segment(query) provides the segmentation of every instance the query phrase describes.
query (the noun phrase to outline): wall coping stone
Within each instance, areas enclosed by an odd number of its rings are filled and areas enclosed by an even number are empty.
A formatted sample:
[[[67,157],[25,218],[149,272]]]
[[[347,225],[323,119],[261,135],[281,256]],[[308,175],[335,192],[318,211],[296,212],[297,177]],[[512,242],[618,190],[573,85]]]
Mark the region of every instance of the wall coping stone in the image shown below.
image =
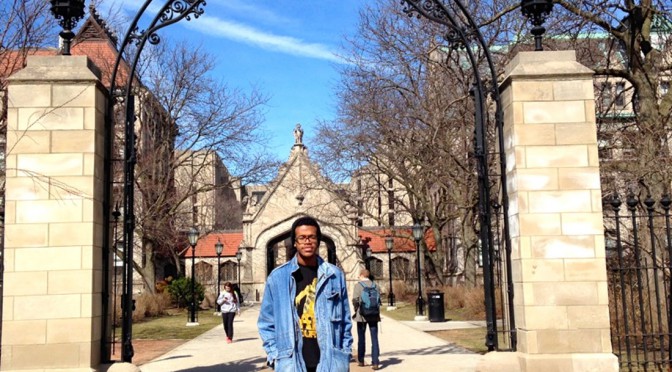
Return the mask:
[[[74,56],[27,56],[27,66],[23,69],[10,76],[8,79],[12,84],[23,83],[38,83],[57,82],[61,83],[70,81],[75,82],[96,82],[100,81],[101,72],[87,56]],[[53,67],[60,66],[57,68]]]
[[[576,77],[592,78],[594,71],[576,61],[576,54],[574,50],[567,51],[553,51],[519,52],[506,66],[504,72],[504,78],[500,86],[500,91],[504,91],[514,78],[522,80],[532,80],[547,79],[569,75]]]

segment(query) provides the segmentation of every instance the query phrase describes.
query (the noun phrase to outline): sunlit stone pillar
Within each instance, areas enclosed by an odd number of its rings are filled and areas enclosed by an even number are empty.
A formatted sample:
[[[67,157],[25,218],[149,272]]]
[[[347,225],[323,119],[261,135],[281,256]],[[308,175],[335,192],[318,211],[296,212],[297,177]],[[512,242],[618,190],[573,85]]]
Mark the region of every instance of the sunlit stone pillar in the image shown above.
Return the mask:
[[[10,77],[8,92],[8,108],[5,242],[1,370],[60,371],[94,371],[100,365],[102,265],[103,126],[106,97],[94,68],[86,57],[66,56],[29,57],[27,67]]]
[[[513,358],[521,371],[602,371],[618,371],[618,364],[611,347],[604,241],[592,71],[576,61],[574,50],[555,52],[524,52],[517,55],[506,68],[502,91],[505,121],[504,135],[509,199],[509,219],[511,227],[515,317],[518,337],[517,353],[504,356],[500,353],[485,359]]]

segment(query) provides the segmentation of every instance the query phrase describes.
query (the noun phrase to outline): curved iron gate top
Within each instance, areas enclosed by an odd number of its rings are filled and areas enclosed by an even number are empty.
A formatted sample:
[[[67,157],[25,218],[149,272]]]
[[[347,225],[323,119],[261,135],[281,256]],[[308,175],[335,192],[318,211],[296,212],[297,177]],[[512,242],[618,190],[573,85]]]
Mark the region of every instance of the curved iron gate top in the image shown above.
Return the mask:
[[[489,118],[487,100],[488,95],[495,105],[495,126],[499,148],[504,149],[503,132],[503,111],[498,84],[497,74],[489,48],[467,7],[459,0],[451,0],[446,3],[439,0],[402,0],[405,5],[403,11],[410,16],[424,17],[430,21],[447,27],[446,40],[459,46],[466,53],[472,68],[475,83],[473,88],[475,109],[475,157],[477,161],[478,185],[478,201],[479,235],[482,246],[482,254],[487,328],[486,345],[490,351],[495,350],[516,349],[516,335],[513,308],[513,289],[510,254],[511,250],[508,221],[508,199],[506,187],[506,167],[504,153],[499,152],[499,181],[493,185],[498,188],[499,204],[491,200],[490,168],[488,161],[487,123]],[[506,336],[504,341],[509,347],[504,347],[499,343],[497,317],[497,306],[502,306],[503,314],[507,315],[504,320],[502,333]],[[493,226],[493,215],[497,217],[501,207],[502,216],[501,243],[494,238],[499,237],[499,231],[495,232]],[[477,52],[484,54],[488,75],[487,80],[482,76]],[[504,248],[504,262],[500,261],[502,257],[500,248]],[[507,296],[497,296],[496,286],[499,286],[499,293]],[[498,227],[500,219],[496,219]]]
[[[131,363],[134,352],[132,345],[132,315],[134,304],[132,297],[133,289],[133,242],[135,227],[134,202],[135,169],[136,156],[134,124],[135,118],[133,87],[137,82],[135,72],[142,51],[147,42],[157,45],[160,41],[157,31],[185,19],[197,18],[204,13],[205,0],[166,0],[153,18],[147,29],[140,30],[138,24],[153,0],[145,0],[132,21],[121,43],[111,75],[109,95],[110,99],[106,116],[105,141],[105,153],[106,159],[104,173],[105,188],[103,202],[105,225],[103,240],[104,247],[103,262],[105,281],[109,276],[109,259],[118,242],[123,246],[122,345],[122,361]],[[112,187],[114,182],[112,172],[112,159],[115,120],[114,115],[115,104],[120,104],[124,115],[124,139],[123,160],[124,164],[123,195],[123,232],[121,240],[113,242],[110,235]],[[117,79],[122,62],[127,60],[127,47],[133,43],[137,47],[130,59],[130,68],[125,73],[122,89],[117,89]],[[109,322],[109,281],[104,284],[103,305],[103,323]],[[103,340],[109,340],[108,324],[103,324]],[[108,346],[106,342],[101,342],[103,358],[110,357],[106,350]]]

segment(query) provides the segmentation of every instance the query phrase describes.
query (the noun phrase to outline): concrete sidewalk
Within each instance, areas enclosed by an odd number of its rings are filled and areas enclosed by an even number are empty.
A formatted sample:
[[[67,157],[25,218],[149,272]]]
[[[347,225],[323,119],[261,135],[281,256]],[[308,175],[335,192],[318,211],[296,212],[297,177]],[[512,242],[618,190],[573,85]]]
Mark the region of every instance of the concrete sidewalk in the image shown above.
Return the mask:
[[[193,372],[213,372],[217,371],[242,372],[263,370],[271,372],[270,368],[265,367],[265,354],[257,330],[256,323],[259,311],[258,305],[244,308],[241,316],[237,317],[234,323],[235,334],[233,344],[227,344],[223,328],[219,326],[155,359],[141,366],[141,371],[146,372],[186,371]],[[453,322],[438,323],[422,322],[401,322],[385,317],[381,323],[379,334],[381,370],[388,371],[406,371],[429,367],[433,370],[450,371],[475,371],[475,367],[483,357],[429,334],[418,328],[430,330],[454,328],[458,324]],[[366,367],[358,367],[354,358],[351,364],[351,371],[370,371],[370,343],[367,343]],[[353,354],[357,343],[356,329],[354,333]]]

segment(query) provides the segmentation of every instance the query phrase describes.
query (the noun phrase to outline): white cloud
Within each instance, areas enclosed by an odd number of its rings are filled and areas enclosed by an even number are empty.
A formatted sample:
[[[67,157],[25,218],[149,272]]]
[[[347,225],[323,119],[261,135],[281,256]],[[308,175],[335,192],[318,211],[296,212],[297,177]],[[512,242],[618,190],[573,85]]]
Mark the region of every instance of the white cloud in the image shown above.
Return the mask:
[[[206,14],[201,16],[197,19],[193,19],[189,22],[184,21],[180,22],[183,25],[204,34],[254,45],[262,49],[277,52],[298,56],[326,60],[341,63],[346,63],[344,60],[333,53],[328,46],[318,43],[309,43],[293,37],[278,35],[262,31],[250,26],[243,24],[225,20],[217,17],[207,15],[207,9]],[[134,11],[140,10],[138,2],[125,0],[117,0],[124,9]],[[155,5],[150,5],[147,12],[154,15],[160,8]]]
[[[185,26],[195,29],[200,32],[214,36],[221,37],[257,46],[263,49],[299,56],[321,59],[342,63],[344,62],[341,58],[335,55],[327,46],[317,43],[308,43],[304,41],[293,37],[277,35],[265,32],[243,24],[233,22],[210,16],[202,16]]]

